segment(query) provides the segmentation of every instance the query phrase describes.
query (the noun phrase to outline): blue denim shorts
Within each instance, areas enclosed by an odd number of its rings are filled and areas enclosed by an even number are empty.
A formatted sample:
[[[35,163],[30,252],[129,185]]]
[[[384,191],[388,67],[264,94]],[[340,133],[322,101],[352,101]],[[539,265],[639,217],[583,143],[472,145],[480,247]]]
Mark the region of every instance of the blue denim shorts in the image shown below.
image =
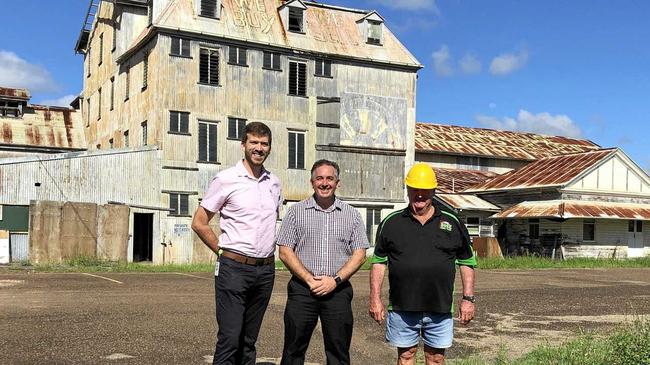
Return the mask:
[[[451,313],[414,312],[405,311],[388,311],[387,320],[386,341],[392,345],[401,348],[410,348],[418,345],[421,337],[426,346],[433,348],[442,349],[451,347],[453,339],[453,321]]]

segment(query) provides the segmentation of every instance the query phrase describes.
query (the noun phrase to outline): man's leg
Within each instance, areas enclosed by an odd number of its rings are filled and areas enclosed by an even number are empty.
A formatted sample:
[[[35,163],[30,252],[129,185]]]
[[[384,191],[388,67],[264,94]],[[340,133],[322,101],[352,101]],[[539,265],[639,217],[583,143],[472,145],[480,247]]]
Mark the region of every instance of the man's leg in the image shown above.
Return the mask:
[[[398,359],[397,364],[400,365],[415,365],[416,361],[417,346],[412,346],[414,347],[402,348],[398,348]]]
[[[284,346],[281,365],[303,365],[305,360],[305,354],[318,319],[318,313],[317,300],[311,294],[308,286],[297,279],[293,278],[289,281],[287,289],[288,296],[284,314],[285,331],[284,340]]]
[[[218,277],[215,277],[216,317],[218,328],[217,340],[213,362],[214,365],[232,365],[237,364],[235,356],[240,345],[240,335],[242,330],[245,307],[245,295],[251,275],[246,266],[226,258],[221,257]]]
[[[445,361],[445,349],[439,349],[430,347],[425,345],[424,348],[426,365],[444,365]]]
[[[248,365],[254,365],[256,362],[256,343],[263,319],[266,310],[272,294],[275,274],[275,268],[273,264],[260,266],[254,268],[256,272],[256,279],[249,288],[246,298],[243,328],[240,340],[241,345],[237,354],[237,364]]]
[[[319,301],[320,316],[323,334],[325,353],[326,353],[327,365],[346,365],[350,364],[350,357],[349,352],[353,329],[353,315],[351,305],[353,294],[353,290],[350,282],[345,282],[332,293]]]

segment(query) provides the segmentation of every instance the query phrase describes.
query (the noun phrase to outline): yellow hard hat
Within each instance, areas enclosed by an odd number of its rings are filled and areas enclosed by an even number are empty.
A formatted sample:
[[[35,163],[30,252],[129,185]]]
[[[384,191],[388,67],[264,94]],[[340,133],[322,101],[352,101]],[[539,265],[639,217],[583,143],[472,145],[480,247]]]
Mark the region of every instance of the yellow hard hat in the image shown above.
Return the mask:
[[[405,182],[408,187],[419,189],[434,189],[438,186],[436,176],[434,171],[432,167],[424,163],[417,163],[412,166],[407,175],[405,179]]]

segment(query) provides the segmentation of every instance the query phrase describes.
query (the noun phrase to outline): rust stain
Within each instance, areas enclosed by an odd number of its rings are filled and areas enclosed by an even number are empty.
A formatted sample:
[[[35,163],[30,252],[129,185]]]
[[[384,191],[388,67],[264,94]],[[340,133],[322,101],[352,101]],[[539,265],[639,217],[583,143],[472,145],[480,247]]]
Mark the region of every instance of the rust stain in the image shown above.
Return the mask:
[[[31,98],[29,91],[25,89],[20,89],[10,88],[0,87],[0,96],[9,97],[16,99],[27,100]]]
[[[598,201],[581,201],[569,200],[565,201],[556,200],[552,201],[522,202],[492,216],[492,218],[576,218],[613,219],[623,219],[650,220],[650,207],[646,204],[634,204],[610,202]]]
[[[51,111],[48,109],[44,111],[44,120],[47,122],[51,121],[52,115]]]
[[[72,126],[71,110],[64,110],[63,112],[64,124],[66,132],[67,142],[67,146],[72,148],[73,144],[72,135],[73,124]]]
[[[495,177],[499,174],[493,172],[473,170],[450,169],[434,167],[438,183],[437,192],[444,193],[451,193],[460,192],[471,187],[484,182],[491,178]]]
[[[11,130],[11,125],[7,123],[3,123],[3,142],[6,143],[12,143],[13,137],[12,128]]]
[[[40,145],[41,145],[41,140],[40,130],[39,132],[38,128],[34,127],[33,130],[33,139],[31,144]]]

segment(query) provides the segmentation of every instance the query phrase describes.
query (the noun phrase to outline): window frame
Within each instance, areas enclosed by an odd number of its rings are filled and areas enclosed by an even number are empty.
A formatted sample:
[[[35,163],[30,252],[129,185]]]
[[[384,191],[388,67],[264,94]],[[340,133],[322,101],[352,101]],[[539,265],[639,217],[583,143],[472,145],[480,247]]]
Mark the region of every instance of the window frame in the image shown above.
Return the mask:
[[[228,64],[236,66],[248,67],[248,50],[246,47],[229,45],[228,48]]]
[[[220,15],[221,1],[219,0],[200,0],[198,5],[198,9],[197,10],[198,16],[210,19],[220,19]],[[214,2],[214,13],[212,14],[204,13],[204,2]]]
[[[188,58],[192,58],[191,53],[191,40],[186,38],[171,36],[170,53],[169,55],[175,57]],[[176,41],[178,44],[178,53],[174,53]]]
[[[190,116],[190,112],[174,110],[169,110],[169,125],[168,134],[173,134],[190,136],[192,134],[189,132]],[[172,129],[173,125],[178,129]],[[184,116],[187,120],[182,120]],[[172,119],[176,119],[175,121]]]
[[[277,52],[265,51],[263,51],[263,66],[262,68],[266,70],[277,71],[282,71],[282,62],[281,53]],[[266,63],[268,55],[270,62],[270,67],[266,67],[267,61]],[[277,60],[277,67],[273,67],[276,63]]]
[[[141,91],[143,91],[147,89],[148,85],[148,79],[149,59],[149,52],[145,52],[143,58],[143,65],[142,84]]]
[[[329,78],[333,78],[332,73],[332,61],[327,59],[321,58],[317,58],[314,62],[314,76],[319,77]]]
[[[301,8],[295,7],[289,7],[287,15],[288,24],[287,25],[287,30],[294,33],[305,34],[305,13],[304,15],[305,10]],[[296,19],[297,21],[292,24],[292,20]],[[296,24],[297,22],[298,28],[295,28]]]
[[[110,103],[110,111],[113,111],[114,109],[114,104],[115,86],[115,79],[116,78],[112,77],[110,79],[111,86],[110,91],[110,99],[109,97]]]
[[[169,211],[168,215],[176,217],[185,217],[190,216],[189,197],[191,194],[176,192],[170,192],[166,194],[168,194],[169,198]],[[183,197],[186,200],[185,205],[187,211],[182,211],[182,206],[183,200],[182,202]]]
[[[219,151],[218,138],[219,134],[218,129],[219,121],[200,119],[197,122],[197,138],[198,154],[197,163],[202,163],[219,164]],[[206,132],[205,150],[206,158],[201,160],[201,147],[203,142],[201,139],[201,128],[204,124],[206,127]],[[214,143],[214,149],[212,153],[215,155],[211,155],[211,143]],[[211,126],[213,129],[213,134],[211,137]]]
[[[307,62],[298,60],[289,60],[289,66],[288,89],[288,95],[293,96],[303,97],[307,97],[308,82],[307,77]],[[300,78],[302,74],[304,81],[304,88],[303,93],[300,93]],[[292,65],[296,65],[295,68],[295,76],[291,76],[294,72],[292,69]],[[292,77],[295,77],[295,81],[296,85],[292,85]],[[304,72],[300,70],[301,66],[305,67],[304,68]],[[296,89],[292,93],[292,86]]]
[[[102,90],[101,86],[98,90],[98,107],[97,120],[101,120],[102,115],[101,114],[101,108],[102,94]]]
[[[228,120],[227,130],[228,128],[227,137],[228,140],[232,140],[241,141],[244,131],[245,127],[248,122],[248,120],[244,118],[230,116],[226,119]],[[231,128],[232,123],[230,122],[235,122],[236,126],[235,129]],[[234,130],[234,136],[230,133]]]
[[[202,85],[211,86],[220,86],[220,64],[221,56],[220,49],[216,48],[200,47],[199,52],[199,73],[198,77],[199,81],[198,83]],[[202,73],[204,67],[207,67],[207,79],[204,79],[204,75]],[[207,58],[204,60],[204,54],[207,54]],[[216,80],[213,79],[213,77],[216,72]],[[206,66],[203,66],[204,62],[208,62]],[[216,56],[216,62],[212,59]]]
[[[129,100],[130,96],[130,65],[127,65],[125,73],[125,96],[124,101],[125,101]]]
[[[142,144],[143,146],[147,146],[148,144],[148,126],[147,119],[140,124],[141,126],[142,140]]]
[[[101,33],[99,36],[99,55],[98,66],[100,66],[102,64],[103,60],[103,48],[104,33]]]
[[[528,221],[528,235],[530,239],[539,239],[540,237],[540,219],[538,218],[529,218]]]
[[[596,227],[595,223],[595,219],[583,219],[582,230],[582,240],[585,242],[595,242],[595,236],[596,232],[595,229]],[[591,227],[591,233],[592,237],[587,237],[588,230],[587,229],[590,225]]]
[[[287,151],[288,153],[288,164],[287,162],[288,169],[305,170],[305,159],[306,131],[288,130],[288,147]],[[293,145],[294,152],[293,157],[291,151]],[[300,161],[300,155],[302,152],[302,158]],[[300,136],[302,136],[302,141],[300,141]],[[294,161],[292,165],[292,157]],[[301,152],[300,147],[303,147]]]
[[[381,21],[371,20],[367,20],[367,26],[366,43],[370,45],[382,46],[383,44],[383,35],[384,31],[383,28],[383,24]],[[379,38],[377,38],[371,37],[371,30],[374,26],[379,27]]]

